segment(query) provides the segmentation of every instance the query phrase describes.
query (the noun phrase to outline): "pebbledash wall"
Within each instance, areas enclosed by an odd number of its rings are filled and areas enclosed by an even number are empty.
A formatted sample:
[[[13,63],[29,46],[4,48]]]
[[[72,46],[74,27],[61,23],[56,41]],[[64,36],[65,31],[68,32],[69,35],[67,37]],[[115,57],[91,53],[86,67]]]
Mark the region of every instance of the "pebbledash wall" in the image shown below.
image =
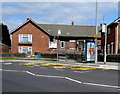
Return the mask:
[[[67,53],[81,53],[83,52],[85,47],[84,47],[86,45],[84,45],[86,40],[92,41],[95,39],[92,37],[83,37],[79,39],[73,39],[73,36],[71,40],[71,38],[67,36],[68,37],[63,37],[68,40],[67,41],[59,40],[57,42],[57,38],[56,40],[53,40],[57,37],[55,36],[50,36],[52,35],[48,33],[50,32],[46,32],[44,28],[38,26],[35,22],[30,19],[26,19],[28,20],[23,24],[14,30],[13,31],[11,34],[12,36],[12,48],[11,46],[12,50],[11,49],[12,53],[19,53],[23,46],[24,47],[29,47],[31,49],[31,53],[29,54],[34,55],[34,54],[35,51],[39,51],[43,53],[57,53],[57,50],[62,53],[66,53],[67,50]],[[31,42],[21,42],[20,39],[20,35],[32,35],[31,38]],[[83,47],[80,48],[81,50],[81,51],[79,50],[79,46],[81,46],[78,44],[82,41],[83,44],[82,45]],[[55,43],[54,42],[56,43],[54,44],[55,48],[50,48],[50,43]],[[99,38],[99,41],[98,45],[101,46],[101,41]],[[99,47],[99,50],[101,50],[100,48],[102,47]],[[51,42],[51,38],[52,38],[52,42]],[[58,44],[58,48],[57,46]],[[61,47],[62,46],[64,47]]]

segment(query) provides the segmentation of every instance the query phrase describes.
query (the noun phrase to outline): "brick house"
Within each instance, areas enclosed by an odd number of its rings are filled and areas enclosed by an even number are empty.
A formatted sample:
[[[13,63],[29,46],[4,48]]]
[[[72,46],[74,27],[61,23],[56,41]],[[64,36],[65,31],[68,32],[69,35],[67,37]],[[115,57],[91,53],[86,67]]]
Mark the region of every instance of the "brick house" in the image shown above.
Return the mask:
[[[27,21],[20,26],[16,28],[16,29],[12,31],[11,36],[12,34],[12,53],[16,53],[18,52],[22,53],[26,53],[34,55],[35,50],[36,51],[39,51],[43,53],[58,53],[56,52],[63,53],[83,53],[83,52],[85,49],[85,43],[87,40],[91,41],[95,40],[94,39],[93,35],[95,34],[95,26],[82,26],[71,24],[73,25],[66,25],[42,24],[38,24],[29,18],[27,18]],[[101,41],[100,40],[101,35],[99,32],[99,46],[101,45]]]
[[[107,54],[116,54],[120,53],[120,17],[118,18],[111,23],[107,26]],[[101,39],[102,43],[101,41],[102,49],[105,49],[103,48],[104,44],[104,33],[101,33]]]

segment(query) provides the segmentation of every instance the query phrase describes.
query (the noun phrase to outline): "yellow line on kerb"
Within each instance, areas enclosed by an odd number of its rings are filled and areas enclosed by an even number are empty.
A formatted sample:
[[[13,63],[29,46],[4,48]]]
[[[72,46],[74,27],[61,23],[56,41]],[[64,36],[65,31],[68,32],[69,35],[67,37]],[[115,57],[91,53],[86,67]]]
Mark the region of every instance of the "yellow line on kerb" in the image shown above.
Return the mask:
[[[67,68],[63,66],[54,66],[52,67],[56,69],[57,67],[58,69]]]
[[[102,68],[89,66],[85,66],[73,65],[60,64],[54,63],[24,63],[20,65],[29,65],[27,66],[32,67],[37,66],[35,67],[39,66],[38,67],[40,66],[41,68],[45,66],[47,66],[45,67],[49,66],[55,69],[62,69],[69,68],[73,70],[89,70],[96,69],[109,70],[108,68]]]
[[[74,71],[72,72],[82,73],[91,72],[89,71]]]

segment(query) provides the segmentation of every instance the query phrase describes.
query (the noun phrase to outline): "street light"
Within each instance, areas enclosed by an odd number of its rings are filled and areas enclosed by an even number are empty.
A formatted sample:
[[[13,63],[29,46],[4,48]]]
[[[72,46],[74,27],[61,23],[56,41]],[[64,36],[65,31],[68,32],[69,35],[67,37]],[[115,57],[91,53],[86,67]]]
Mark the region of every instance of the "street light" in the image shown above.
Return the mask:
[[[96,36],[95,41],[95,63],[97,63],[97,59],[98,57],[97,54],[98,56],[97,49],[97,45],[98,41]],[[97,0],[96,1],[96,35],[98,35],[98,21],[97,8]]]
[[[59,40],[58,42],[59,36],[60,34],[61,36],[61,30],[58,30],[57,35],[57,63],[58,61],[58,53],[59,47],[58,49]]]
[[[104,39],[105,39],[104,42],[105,42],[104,45],[104,64],[106,64],[106,50],[107,38],[107,27],[105,23],[102,23],[102,32],[103,32],[105,36]]]

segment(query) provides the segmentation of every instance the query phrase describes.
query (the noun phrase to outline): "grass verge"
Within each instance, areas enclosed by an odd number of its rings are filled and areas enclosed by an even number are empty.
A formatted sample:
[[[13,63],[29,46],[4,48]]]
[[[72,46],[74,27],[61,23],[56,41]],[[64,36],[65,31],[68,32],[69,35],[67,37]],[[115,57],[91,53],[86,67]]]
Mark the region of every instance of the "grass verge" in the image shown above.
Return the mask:
[[[0,60],[37,60],[35,59],[31,59],[27,58],[29,59],[25,58],[10,58],[2,57],[4,58],[0,58]],[[39,60],[48,61],[57,61],[57,59],[41,59]]]

